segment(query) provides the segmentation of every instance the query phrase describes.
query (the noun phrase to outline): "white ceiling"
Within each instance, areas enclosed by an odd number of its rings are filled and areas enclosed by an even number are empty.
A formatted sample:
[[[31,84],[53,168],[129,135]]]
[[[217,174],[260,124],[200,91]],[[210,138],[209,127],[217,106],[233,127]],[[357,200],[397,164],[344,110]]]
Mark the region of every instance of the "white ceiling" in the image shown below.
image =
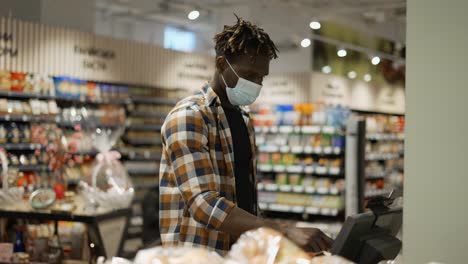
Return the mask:
[[[190,29],[206,35],[207,41],[211,40],[213,32],[220,30],[224,24],[232,24],[235,20],[233,12],[245,18],[253,21],[263,26],[276,42],[286,45],[296,43],[309,32],[308,24],[312,20],[329,20],[348,25],[362,31],[402,43],[405,43],[406,19],[406,0],[231,0],[101,0],[97,0],[97,11],[111,17],[163,24],[169,24]],[[189,21],[186,14],[193,9],[199,10],[201,14],[199,19],[195,21]]]

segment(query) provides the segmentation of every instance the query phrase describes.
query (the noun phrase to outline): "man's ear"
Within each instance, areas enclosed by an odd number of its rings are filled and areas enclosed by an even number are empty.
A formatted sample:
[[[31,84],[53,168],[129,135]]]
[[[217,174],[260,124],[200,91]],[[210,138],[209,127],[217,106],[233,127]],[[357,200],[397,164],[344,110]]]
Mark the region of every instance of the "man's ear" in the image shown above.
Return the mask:
[[[223,56],[219,56],[217,57],[216,58],[216,63],[215,61],[216,69],[220,72],[224,72],[225,68],[226,70],[227,64],[224,57]]]

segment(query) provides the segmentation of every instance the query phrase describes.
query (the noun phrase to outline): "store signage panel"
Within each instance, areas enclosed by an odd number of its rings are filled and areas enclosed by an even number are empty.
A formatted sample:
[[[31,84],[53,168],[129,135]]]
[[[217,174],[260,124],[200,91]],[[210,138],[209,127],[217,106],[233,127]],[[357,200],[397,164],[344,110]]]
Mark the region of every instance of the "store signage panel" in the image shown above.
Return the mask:
[[[358,80],[351,83],[350,81],[351,88],[351,92],[350,103],[349,107],[356,110],[369,111],[376,111],[376,104],[375,100],[378,87],[371,84],[363,81]]]
[[[310,78],[308,73],[293,73],[289,74],[273,74],[268,76],[264,79],[263,86],[257,103],[287,104],[290,103],[296,103],[307,102],[309,88],[310,86]]]
[[[312,73],[311,82],[311,97],[312,101],[316,102],[320,101],[328,104],[348,106],[350,105],[350,84],[348,80],[342,77],[333,75],[329,75],[318,73]]]
[[[382,86],[378,91],[376,97],[376,111],[387,112],[392,113],[403,114],[405,111],[405,92],[403,87],[393,86]]]

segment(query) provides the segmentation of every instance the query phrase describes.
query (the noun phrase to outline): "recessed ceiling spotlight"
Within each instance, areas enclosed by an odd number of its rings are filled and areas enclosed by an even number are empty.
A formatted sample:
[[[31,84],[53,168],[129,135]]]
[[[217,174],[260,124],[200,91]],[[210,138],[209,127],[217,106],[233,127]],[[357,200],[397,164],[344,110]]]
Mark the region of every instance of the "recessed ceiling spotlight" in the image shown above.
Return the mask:
[[[337,51],[337,55],[340,57],[345,57],[347,55],[347,51],[344,49],[340,49]]]
[[[310,46],[311,44],[311,40],[308,38],[306,38],[301,41],[301,46],[304,48],[306,48]]]
[[[200,12],[196,10],[191,11],[188,15],[188,17],[190,20],[194,20],[196,19],[200,16]]]
[[[325,65],[327,66],[323,66],[321,70],[322,70],[323,73],[327,74],[331,73],[332,69],[329,65]]]
[[[320,22],[316,21],[312,21],[309,25],[311,29],[317,30],[321,28],[321,26]]]
[[[371,63],[374,65],[378,65],[380,62],[380,57],[376,56],[375,56],[371,59]]]
[[[372,76],[369,74],[365,74],[364,77],[363,77],[366,82],[370,82],[372,80]]]
[[[355,71],[352,71],[348,72],[348,77],[351,79],[355,79],[357,77],[357,73]]]

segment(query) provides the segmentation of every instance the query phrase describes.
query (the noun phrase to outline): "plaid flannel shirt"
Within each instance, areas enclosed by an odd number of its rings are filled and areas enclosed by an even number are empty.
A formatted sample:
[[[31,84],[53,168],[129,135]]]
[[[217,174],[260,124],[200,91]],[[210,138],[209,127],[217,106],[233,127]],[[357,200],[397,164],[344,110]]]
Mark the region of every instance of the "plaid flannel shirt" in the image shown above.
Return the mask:
[[[163,152],[160,169],[160,228],[161,238],[164,246],[182,246],[205,247],[216,250],[219,254],[225,254],[229,249],[231,242],[229,234],[219,231],[220,227],[236,203],[233,144],[230,129],[219,99],[211,87],[207,85],[197,93],[180,101],[168,115],[162,127]],[[244,118],[249,132],[252,149],[252,157],[255,157],[255,135],[251,119],[247,113],[243,111]],[[255,161],[253,160],[251,176],[255,178]]]

